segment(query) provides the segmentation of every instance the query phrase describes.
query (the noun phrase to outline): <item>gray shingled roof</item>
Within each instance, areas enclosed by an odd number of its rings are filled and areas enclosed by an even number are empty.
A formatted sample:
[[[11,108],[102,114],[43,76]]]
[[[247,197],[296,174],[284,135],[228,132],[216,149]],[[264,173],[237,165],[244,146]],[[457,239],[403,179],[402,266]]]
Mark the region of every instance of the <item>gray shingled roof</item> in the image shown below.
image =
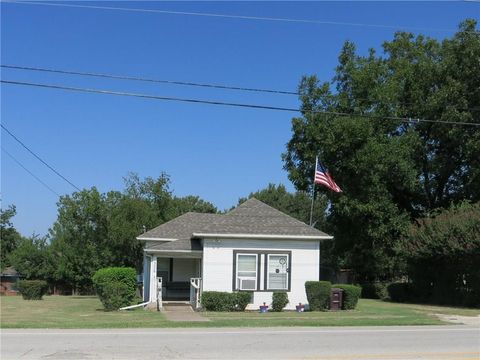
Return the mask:
[[[203,228],[223,215],[219,214],[199,213],[189,212],[180,216],[157,227],[142,234],[137,237],[139,240],[152,238],[157,239],[190,239],[193,233]]]
[[[167,250],[201,250],[201,243],[196,239],[192,239],[193,234],[215,234],[222,235],[231,234],[262,235],[299,236],[329,237],[329,235],[309,226],[302,222],[254,198],[251,198],[226,214],[210,214],[189,212],[159,226],[139,236],[138,240],[157,239],[176,239],[178,240],[155,244],[148,244],[146,249]]]
[[[324,237],[329,235],[318,230],[252,197],[240,205],[223,216],[210,223],[202,229],[196,232],[204,234],[237,234],[260,235],[308,236],[320,236]]]

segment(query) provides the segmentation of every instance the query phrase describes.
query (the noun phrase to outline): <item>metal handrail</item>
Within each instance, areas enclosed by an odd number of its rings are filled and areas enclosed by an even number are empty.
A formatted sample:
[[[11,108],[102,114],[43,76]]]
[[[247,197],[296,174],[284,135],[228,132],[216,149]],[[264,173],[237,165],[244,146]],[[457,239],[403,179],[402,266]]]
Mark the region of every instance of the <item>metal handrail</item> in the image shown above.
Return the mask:
[[[163,296],[162,291],[162,285],[163,281],[162,277],[157,277],[157,310],[160,311],[160,310],[163,306],[162,299]]]
[[[191,286],[192,286],[197,289],[201,288],[200,287],[201,278],[191,278],[190,281]]]
[[[190,295],[190,302],[193,308],[196,309],[200,307],[200,306],[201,284],[202,280],[201,278],[191,278],[190,281],[191,288]]]

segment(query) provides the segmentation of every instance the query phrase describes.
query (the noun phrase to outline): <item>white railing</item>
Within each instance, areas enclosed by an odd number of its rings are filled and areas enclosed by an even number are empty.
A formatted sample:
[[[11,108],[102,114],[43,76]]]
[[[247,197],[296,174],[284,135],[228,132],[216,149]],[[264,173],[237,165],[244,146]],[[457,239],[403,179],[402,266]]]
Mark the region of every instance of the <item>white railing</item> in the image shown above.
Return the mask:
[[[202,285],[202,279],[200,278],[191,278],[190,281],[190,302],[191,306],[195,309],[198,309],[200,306],[201,293]]]
[[[158,277],[157,280],[157,298],[156,296],[157,302],[157,310],[160,311],[163,306],[162,299],[163,296],[162,291],[162,277]]]

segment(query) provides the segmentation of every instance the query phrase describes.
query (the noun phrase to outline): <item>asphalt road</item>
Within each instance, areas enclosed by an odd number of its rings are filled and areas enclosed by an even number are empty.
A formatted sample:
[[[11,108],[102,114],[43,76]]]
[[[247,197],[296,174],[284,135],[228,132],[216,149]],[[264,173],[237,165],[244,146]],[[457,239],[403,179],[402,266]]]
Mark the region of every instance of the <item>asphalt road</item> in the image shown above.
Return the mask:
[[[325,359],[330,360],[365,359],[438,359],[442,360],[459,359],[480,359],[480,327],[460,326],[383,327],[291,328],[263,328],[185,329],[122,329],[90,330],[29,329],[1,330],[1,360],[20,359],[213,359]]]

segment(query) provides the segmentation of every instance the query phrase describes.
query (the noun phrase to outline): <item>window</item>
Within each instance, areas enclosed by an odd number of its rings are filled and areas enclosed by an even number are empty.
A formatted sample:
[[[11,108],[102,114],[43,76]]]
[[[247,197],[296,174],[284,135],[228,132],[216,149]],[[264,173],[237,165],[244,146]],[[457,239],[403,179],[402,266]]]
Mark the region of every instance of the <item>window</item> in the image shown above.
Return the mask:
[[[289,256],[286,254],[268,254],[268,261],[267,284],[267,290],[288,290],[289,286]]]
[[[291,285],[292,252],[287,250],[270,250],[264,249],[252,250],[233,250],[232,291],[239,290],[260,292],[275,291],[290,291]]]
[[[236,265],[236,284],[237,289],[244,290],[257,290],[257,264],[258,254],[237,254]]]

